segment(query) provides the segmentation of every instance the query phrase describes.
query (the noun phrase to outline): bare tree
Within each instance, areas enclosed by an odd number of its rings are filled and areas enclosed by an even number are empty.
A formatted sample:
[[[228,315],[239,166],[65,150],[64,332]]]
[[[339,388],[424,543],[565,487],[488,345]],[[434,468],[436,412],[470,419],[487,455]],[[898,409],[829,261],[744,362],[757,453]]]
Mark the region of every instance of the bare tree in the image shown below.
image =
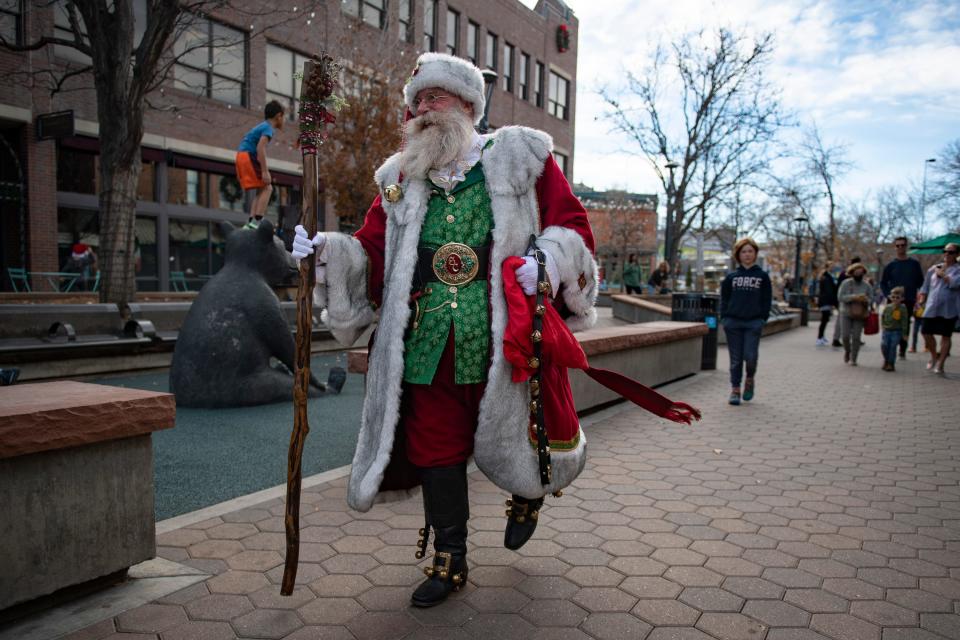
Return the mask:
[[[345,64],[342,86],[349,104],[337,115],[337,127],[332,128],[328,143],[319,158],[325,187],[342,230],[352,231],[360,227],[366,210],[379,191],[371,176],[388,156],[399,149],[402,136],[403,87],[412,70],[415,60],[413,48],[398,46],[393,30],[383,30],[372,36],[369,29],[349,24],[338,35],[333,50],[352,51],[351,60]]]
[[[51,47],[64,47],[82,54],[87,63],[51,66],[38,72],[46,77],[53,92],[62,90],[72,78],[92,75],[95,92],[100,136],[99,191],[101,289],[100,300],[125,306],[134,297],[135,289],[134,225],[137,188],[141,171],[140,148],[144,132],[144,115],[151,94],[167,82],[176,62],[212,43],[198,43],[189,31],[199,16],[228,9],[247,23],[266,16],[272,26],[293,18],[286,10],[273,7],[253,8],[220,0],[146,0],[142,24],[135,21],[135,0],[34,0],[32,10],[65,10],[69,26],[58,32],[64,35],[44,36],[33,42],[19,44],[0,39],[0,48],[10,51],[31,51]],[[212,42],[214,46],[230,46],[229,42]],[[309,11],[309,0],[300,9]]]
[[[931,192],[928,196],[928,203],[934,203],[941,212],[951,229],[960,232],[960,138],[949,143],[941,150],[938,160],[932,167],[935,178]]]
[[[604,116],[653,167],[667,196],[667,259],[673,263],[681,240],[699,214],[705,219],[722,198],[766,169],[774,152],[771,144],[787,119],[778,90],[766,77],[773,49],[772,35],[764,34],[753,40],[724,28],[714,33],[700,32],[684,36],[670,47],[659,45],[649,67],[638,73],[628,72],[626,89],[601,89],[600,94],[610,108]],[[666,91],[670,86],[678,86],[677,92]],[[669,164],[675,164],[675,171],[666,169]]]
[[[828,200],[828,233],[826,247],[827,254],[832,260],[837,258],[836,217],[837,202],[834,188],[835,182],[853,167],[853,163],[848,159],[848,146],[843,144],[826,145],[815,122],[805,129],[800,146],[801,156],[808,174],[814,180],[824,189],[824,194]]]

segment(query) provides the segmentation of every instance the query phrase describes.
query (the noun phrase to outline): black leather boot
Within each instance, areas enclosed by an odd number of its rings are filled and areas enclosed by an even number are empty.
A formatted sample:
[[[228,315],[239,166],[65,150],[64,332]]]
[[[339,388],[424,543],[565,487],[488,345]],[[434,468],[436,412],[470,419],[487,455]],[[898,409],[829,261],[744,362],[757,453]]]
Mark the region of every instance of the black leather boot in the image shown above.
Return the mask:
[[[451,592],[457,591],[465,584],[467,577],[466,551],[467,525],[469,514],[466,473],[466,463],[454,466],[421,470],[421,476],[426,522],[419,545],[418,558],[422,558],[425,554],[431,527],[433,529],[435,554],[432,565],[424,569],[427,579],[418,586],[411,598],[412,605],[419,607],[432,607],[445,601]]]
[[[506,501],[506,515],[508,519],[504,537],[504,547],[513,550],[518,550],[531,538],[536,528],[540,509],[543,503],[543,498],[530,500],[514,494],[511,499]]]

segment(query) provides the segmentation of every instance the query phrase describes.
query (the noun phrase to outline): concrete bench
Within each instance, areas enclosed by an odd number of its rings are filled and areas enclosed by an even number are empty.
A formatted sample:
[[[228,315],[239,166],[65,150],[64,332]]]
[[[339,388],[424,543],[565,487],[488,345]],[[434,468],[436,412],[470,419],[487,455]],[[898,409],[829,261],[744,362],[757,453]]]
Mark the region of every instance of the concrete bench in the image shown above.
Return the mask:
[[[0,503],[5,513],[0,522],[0,610],[75,585],[124,572],[128,567],[155,556],[155,536],[152,431],[174,427],[175,398],[170,394],[66,381],[37,384],[21,384],[0,388]]]
[[[658,321],[632,325],[592,329],[574,334],[587,355],[591,366],[616,371],[635,379],[648,386],[658,386],[700,371],[703,337],[709,331],[704,323]],[[601,406],[619,398],[615,393],[600,385],[578,370],[570,370],[570,377],[576,409],[580,412]],[[347,350],[347,367],[351,373],[367,374],[368,349]]]
[[[670,296],[660,296],[656,297],[626,294],[620,294],[611,296],[613,316],[618,319],[634,323],[641,323],[670,320],[671,316]],[[662,298],[667,298],[664,305]]]

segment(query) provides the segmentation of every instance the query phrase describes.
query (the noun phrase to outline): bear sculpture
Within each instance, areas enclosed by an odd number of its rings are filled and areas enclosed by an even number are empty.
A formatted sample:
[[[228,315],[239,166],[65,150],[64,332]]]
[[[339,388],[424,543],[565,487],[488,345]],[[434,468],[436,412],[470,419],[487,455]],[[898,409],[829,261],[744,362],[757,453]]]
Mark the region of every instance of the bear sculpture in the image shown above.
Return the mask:
[[[292,399],[295,344],[279,301],[272,288],[297,272],[297,263],[285,249],[269,221],[264,220],[256,229],[233,230],[232,224],[222,225],[227,236],[225,266],[203,286],[182,324],[174,351],[170,374],[170,391],[175,394],[178,406],[208,408],[238,407],[283,401]],[[344,369],[333,368],[326,386],[311,376],[312,396],[325,392],[338,393],[345,379]],[[286,366],[287,372],[271,366],[271,357]]]

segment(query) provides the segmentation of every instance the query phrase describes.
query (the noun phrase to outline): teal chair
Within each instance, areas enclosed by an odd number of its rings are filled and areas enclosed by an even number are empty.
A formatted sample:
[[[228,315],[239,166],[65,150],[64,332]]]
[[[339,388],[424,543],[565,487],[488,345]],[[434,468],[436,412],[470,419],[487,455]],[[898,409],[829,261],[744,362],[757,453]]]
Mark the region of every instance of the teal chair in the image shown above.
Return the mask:
[[[8,267],[7,270],[14,292],[21,292],[21,290],[18,286],[18,281],[25,292],[31,292],[29,281],[29,274],[25,268],[18,268]]]
[[[186,280],[184,271],[170,271],[170,285],[175,292],[185,292],[189,290]]]

